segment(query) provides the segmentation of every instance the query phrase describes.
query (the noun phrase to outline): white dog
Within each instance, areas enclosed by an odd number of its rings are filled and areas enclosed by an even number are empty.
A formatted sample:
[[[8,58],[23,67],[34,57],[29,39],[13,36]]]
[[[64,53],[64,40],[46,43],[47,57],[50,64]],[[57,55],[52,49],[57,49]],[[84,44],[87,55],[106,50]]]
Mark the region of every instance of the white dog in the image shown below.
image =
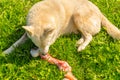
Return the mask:
[[[22,27],[26,30],[26,32],[18,41],[14,43],[11,47],[4,51],[4,53],[8,54],[10,53],[18,46],[22,43],[26,41],[27,37],[28,36],[39,49],[37,50],[31,50],[34,52],[31,52],[33,57],[37,57],[39,54],[44,54],[48,53],[48,52],[50,45],[54,43],[57,38],[61,35],[66,33],[70,33],[74,32],[75,33],[79,33],[79,31],[82,35],[82,36],[78,41],[77,43],[78,47],[78,51],[85,49],[85,47],[89,44],[92,39],[92,36],[98,33],[99,33],[102,24],[106,29],[109,35],[113,37],[113,38],[120,39],[120,32],[118,28],[116,27],[110,22],[109,21],[94,4],[87,0],[43,0],[45,1],[41,1],[35,4],[30,10],[27,17],[27,25]],[[37,54],[34,54],[35,53]]]

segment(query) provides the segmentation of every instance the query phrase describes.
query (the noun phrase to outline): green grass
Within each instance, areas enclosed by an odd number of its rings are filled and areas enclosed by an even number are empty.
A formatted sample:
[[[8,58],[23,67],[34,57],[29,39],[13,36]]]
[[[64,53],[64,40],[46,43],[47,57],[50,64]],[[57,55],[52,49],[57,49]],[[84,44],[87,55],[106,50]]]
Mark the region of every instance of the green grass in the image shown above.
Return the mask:
[[[77,80],[120,80],[120,41],[115,40],[110,37],[103,28],[100,33],[93,38],[92,42],[88,45],[86,49],[81,52],[78,53],[76,48],[75,45],[76,42],[80,37],[81,36],[72,34],[67,36],[61,36],[50,48],[50,52],[52,56],[57,58],[63,60],[67,61],[71,66],[73,70],[73,74],[79,79]],[[62,80],[64,76],[64,73],[59,71],[59,69],[54,65],[52,65],[47,62],[42,60],[38,57],[39,58],[32,58],[29,52],[32,47],[34,47],[34,44],[29,40],[23,45],[22,45],[15,50],[12,54],[8,55],[6,55],[0,54],[0,80]],[[24,30],[20,27],[26,24],[26,20],[25,18],[28,12],[28,11],[33,4],[39,1],[40,0],[0,0],[0,53],[11,45],[18,39],[19,39],[24,32]],[[120,28],[120,0],[90,0],[94,3],[95,3],[110,21]]]

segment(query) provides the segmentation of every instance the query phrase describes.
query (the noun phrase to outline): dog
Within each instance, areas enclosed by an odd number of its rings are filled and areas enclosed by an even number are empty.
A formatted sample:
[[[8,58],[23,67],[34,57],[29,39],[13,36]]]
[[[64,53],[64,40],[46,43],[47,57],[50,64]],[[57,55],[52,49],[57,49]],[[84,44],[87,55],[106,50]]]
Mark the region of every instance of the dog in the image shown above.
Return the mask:
[[[81,37],[76,43],[78,47],[77,51],[79,52],[85,49],[85,48],[92,40],[92,36],[100,32],[101,26],[104,26],[106,29],[109,35],[114,38],[119,40],[120,38],[120,33],[119,29],[110,22],[101,12],[98,7],[88,0],[43,0],[45,1],[41,1],[32,6],[32,7],[29,11],[27,17],[27,21],[26,26],[22,26],[25,31],[26,31],[22,37],[17,41],[9,48],[2,53],[8,54],[10,53],[17,47],[21,44],[25,42],[29,37],[32,41],[38,48],[37,50],[31,50],[31,54],[34,58],[35,57],[39,56],[39,54],[45,55],[48,53],[50,45],[54,43],[57,38],[61,35],[62,35],[70,33],[81,33],[82,36]]]

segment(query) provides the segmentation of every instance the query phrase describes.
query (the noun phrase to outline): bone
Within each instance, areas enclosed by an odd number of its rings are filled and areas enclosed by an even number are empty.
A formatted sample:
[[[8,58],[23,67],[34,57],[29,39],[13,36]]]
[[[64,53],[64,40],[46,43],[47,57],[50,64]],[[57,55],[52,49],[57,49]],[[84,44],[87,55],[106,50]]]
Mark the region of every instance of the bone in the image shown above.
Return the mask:
[[[56,64],[60,70],[67,72],[71,71],[71,67],[70,66],[67,62],[60,60],[54,58],[48,54],[44,56],[42,55],[40,55],[42,59],[46,60],[51,63],[54,64]]]
[[[46,55],[43,55],[39,53],[39,49],[31,49],[30,54],[31,52],[32,57],[36,57],[40,56],[41,58],[42,59],[48,61],[49,63],[57,65],[59,69],[67,73],[65,75],[64,77],[66,77],[62,80],[77,80],[72,73],[72,69],[70,65],[65,61],[59,60],[55,58],[54,58],[47,53]]]
[[[70,65],[65,61],[59,60],[55,58],[54,58],[48,54],[44,55],[40,55],[40,57],[44,60],[48,61],[50,63],[57,65],[59,69],[65,72],[66,72],[65,77],[63,80],[77,80],[72,73],[72,69]]]
[[[73,72],[68,72],[65,74],[65,78],[62,80],[77,80],[77,78],[71,73]]]

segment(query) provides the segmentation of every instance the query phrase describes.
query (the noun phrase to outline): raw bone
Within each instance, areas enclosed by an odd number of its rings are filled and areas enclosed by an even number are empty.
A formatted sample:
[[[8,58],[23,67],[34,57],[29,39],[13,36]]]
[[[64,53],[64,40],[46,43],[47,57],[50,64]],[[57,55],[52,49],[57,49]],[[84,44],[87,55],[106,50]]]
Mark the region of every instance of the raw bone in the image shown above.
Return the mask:
[[[44,55],[40,55],[40,56],[43,60],[47,60],[49,63],[56,64],[59,68],[61,70],[65,72],[66,72],[65,77],[63,80],[77,80],[73,75],[71,71],[72,71],[71,66],[69,66],[69,64],[65,61],[59,60],[54,58],[48,54]]]

